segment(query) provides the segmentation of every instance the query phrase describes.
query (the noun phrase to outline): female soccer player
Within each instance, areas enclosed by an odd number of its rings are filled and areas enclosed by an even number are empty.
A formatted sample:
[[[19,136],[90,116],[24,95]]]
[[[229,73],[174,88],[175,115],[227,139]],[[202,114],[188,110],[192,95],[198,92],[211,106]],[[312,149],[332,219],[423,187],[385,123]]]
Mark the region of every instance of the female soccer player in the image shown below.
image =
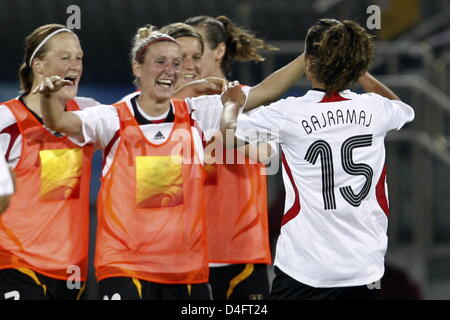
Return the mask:
[[[206,166],[208,177],[205,187],[209,250],[210,261],[215,262],[210,265],[210,280],[214,299],[223,300],[258,300],[267,298],[269,291],[269,284],[267,270],[267,264],[271,264],[267,210],[267,187],[263,164],[248,159],[243,159],[242,163],[226,163],[216,151],[216,158],[217,162]],[[262,49],[273,49],[264,40],[256,38],[252,33],[235,25],[229,18],[222,16],[215,18],[207,16],[197,16],[188,19],[184,22],[195,27],[204,39],[205,47],[202,59],[202,76],[226,79],[230,74],[233,62],[240,61],[263,61],[264,59],[259,52]],[[264,92],[269,92],[272,88],[267,88]],[[239,197],[234,196],[239,191]],[[248,153],[251,146],[247,146]]]
[[[372,37],[356,22],[321,19],[309,29],[306,39],[306,74],[313,87],[302,97],[291,97],[258,109],[249,116],[242,115],[237,122],[236,138],[252,140],[258,130],[268,130],[279,140],[283,154],[283,176],[286,192],[285,210],[282,220],[282,226],[276,249],[275,266],[276,277],[273,283],[271,295],[274,299],[374,299],[376,292],[370,284],[379,280],[384,274],[384,257],[387,247],[387,223],[388,205],[385,185],[386,179],[384,137],[388,131],[400,128],[415,117],[412,108],[399,100],[396,95],[367,72],[373,49]],[[223,115],[222,129],[236,127],[237,108],[242,104],[242,96],[238,102],[227,102]],[[373,93],[357,94],[347,89],[353,81],[358,81],[366,91]]]
[[[1,154],[13,168],[16,179],[17,192],[12,196],[9,207],[0,217],[0,299],[72,299],[79,298],[87,275],[89,216],[89,190],[90,166],[93,147],[89,144],[81,148],[64,135],[47,129],[43,124],[39,96],[30,94],[32,89],[46,77],[56,74],[63,79],[70,80],[71,84],[55,94],[55,99],[68,110],[75,110],[96,104],[95,100],[76,97],[78,86],[82,73],[82,64],[83,52],[76,34],[62,25],[51,24],[38,27],[26,38],[24,61],[19,71],[22,93],[19,97],[0,104],[0,146]],[[70,286],[66,285],[69,278]]]
[[[98,200],[98,226],[95,265],[101,299],[209,299],[207,254],[202,204],[203,198],[202,187],[204,176],[201,166],[202,146],[198,129],[193,127],[193,119],[197,120],[202,131],[207,133],[209,128],[217,131],[222,110],[221,96],[206,96],[194,99],[171,100],[182,64],[182,52],[177,40],[146,27],[138,30],[131,52],[132,69],[139,92],[130,95],[114,106],[100,106],[77,112],[65,112],[55,95],[72,82],[59,77],[46,78],[37,89],[44,104],[43,112],[46,125],[58,131],[62,131],[84,143],[94,143],[104,150],[105,160],[101,189]]]
[[[179,43],[182,49],[182,62],[180,75],[176,84],[176,88],[179,88],[187,83],[207,77],[201,77],[201,62],[204,49],[204,42],[202,36],[191,26],[180,22],[176,22],[162,27],[159,31],[172,37]]]

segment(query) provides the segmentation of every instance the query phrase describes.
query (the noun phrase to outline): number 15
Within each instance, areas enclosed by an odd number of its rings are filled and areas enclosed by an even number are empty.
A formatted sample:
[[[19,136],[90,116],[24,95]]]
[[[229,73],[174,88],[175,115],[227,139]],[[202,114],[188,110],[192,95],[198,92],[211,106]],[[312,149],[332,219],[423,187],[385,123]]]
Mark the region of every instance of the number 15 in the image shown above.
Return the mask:
[[[373,174],[373,170],[369,165],[362,163],[354,163],[352,154],[353,149],[372,145],[373,134],[366,135],[360,135],[351,137],[344,141],[341,147],[341,159],[342,167],[346,173],[357,176],[358,175],[364,176],[366,180],[360,192],[356,195],[351,186],[345,186],[339,188],[341,194],[345,200],[353,206],[358,207],[364,198],[368,195],[372,181]],[[331,147],[325,140],[318,140],[311,144],[306,153],[305,160],[314,165],[320,155],[321,160],[322,176],[322,191],[324,203],[324,209],[329,210],[336,209],[336,204],[334,188],[334,167]]]

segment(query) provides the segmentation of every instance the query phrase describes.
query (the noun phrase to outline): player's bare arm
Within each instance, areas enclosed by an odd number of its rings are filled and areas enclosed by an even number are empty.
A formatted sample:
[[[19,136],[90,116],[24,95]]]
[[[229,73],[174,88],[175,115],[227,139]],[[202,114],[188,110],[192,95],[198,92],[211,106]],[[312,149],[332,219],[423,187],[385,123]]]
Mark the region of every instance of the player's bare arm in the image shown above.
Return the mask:
[[[247,101],[244,108],[244,111],[248,111],[257,107],[274,101],[280,98],[280,96],[290,88],[304,75],[305,69],[305,65],[304,54],[302,54],[288,64],[273,73],[258,84],[250,89]]]
[[[400,102],[400,99],[396,94],[367,71],[358,79],[359,83],[366,92],[371,92],[376,93],[391,100],[399,100]]]

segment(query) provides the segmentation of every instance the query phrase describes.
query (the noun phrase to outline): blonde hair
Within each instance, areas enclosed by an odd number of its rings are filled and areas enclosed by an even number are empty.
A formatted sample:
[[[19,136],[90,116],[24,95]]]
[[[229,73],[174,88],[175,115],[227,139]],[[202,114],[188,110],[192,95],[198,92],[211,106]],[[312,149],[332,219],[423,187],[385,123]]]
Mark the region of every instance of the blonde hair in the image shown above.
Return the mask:
[[[177,41],[169,35],[159,32],[157,28],[152,25],[148,24],[144,26],[139,28],[138,29],[132,41],[132,47],[130,55],[131,63],[135,61],[139,63],[139,64],[143,64],[145,59],[145,54],[149,46],[153,43],[160,41],[167,41],[175,43],[179,45]],[[137,87],[139,87],[139,79],[135,77],[132,83]]]
[[[132,47],[131,52],[131,62],[136,61],[141,64],[144,63],[144,59],[146,51],[149,45],[155,42],[160,41],[167,41],[171,42],[178,43],[174,38],[167,34],[161,32],[153,25],[148,24],[138,29],[133,39]]]
[[[144,48],[148,41],[152,33],[157,33],[157,28],[152,25],[148,24],[144,26],[139,28],[133,38],[132,43],[132,47],[130,55],[131,57],[131,62],[136,61],[140,63],[141,63],[145,62],[144,61],[143,57],[146,56],[141,54],[141,55],[137,57],[137,53]]]

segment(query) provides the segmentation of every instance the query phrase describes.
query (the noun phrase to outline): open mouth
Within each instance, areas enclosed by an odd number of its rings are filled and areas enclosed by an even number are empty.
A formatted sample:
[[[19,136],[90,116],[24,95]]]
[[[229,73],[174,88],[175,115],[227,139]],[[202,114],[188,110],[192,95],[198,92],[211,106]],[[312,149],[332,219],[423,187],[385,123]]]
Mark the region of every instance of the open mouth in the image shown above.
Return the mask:
[[[161,79],[163,80],[158,80],[156,83],[161,86],[167,88],[168,88],[172,87],[173,83],[173,80],[165,79]]]
[[[72,86],[73,84],[74,86],[77,79],[77,77],[75,76],[68,76],[64,78],[64,80],[68,80],[72,82]]]
[[[188,81],[193,81],[196,77],[196,75],[194,74],[185,74],[182,76],[183,80]]]

